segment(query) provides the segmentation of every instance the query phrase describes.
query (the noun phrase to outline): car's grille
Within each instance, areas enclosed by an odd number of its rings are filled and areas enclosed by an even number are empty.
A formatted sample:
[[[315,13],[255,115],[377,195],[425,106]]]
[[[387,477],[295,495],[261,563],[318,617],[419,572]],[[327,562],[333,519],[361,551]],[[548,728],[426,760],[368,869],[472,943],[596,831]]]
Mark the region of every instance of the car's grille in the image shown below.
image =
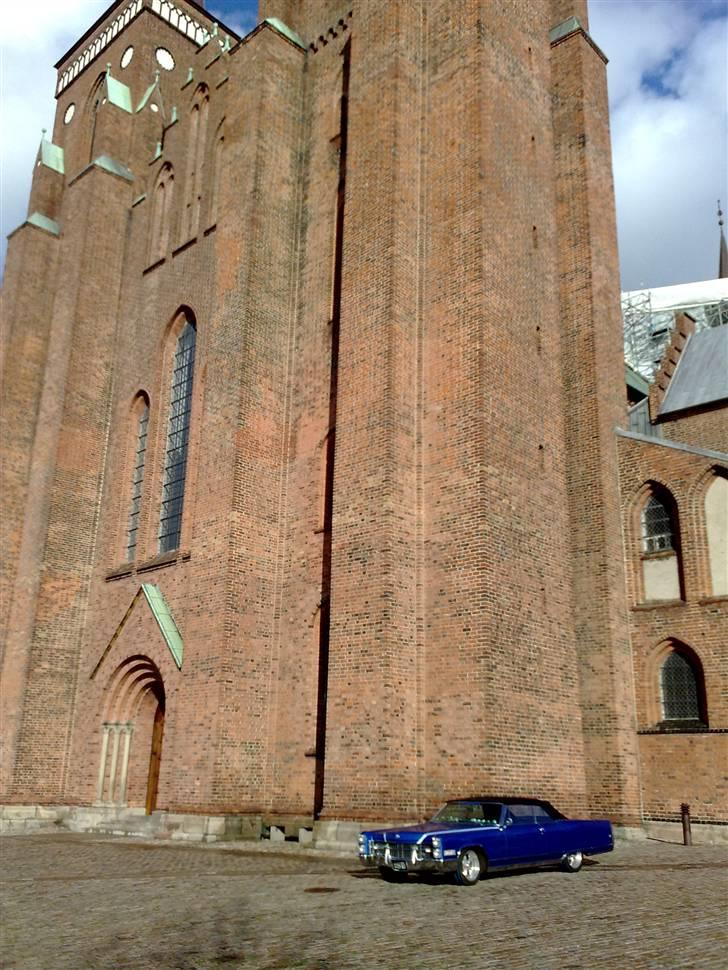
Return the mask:
[[[387,849],[389,849],[389,855],[391,860],[403,860],[410,861],[413,847],[411,844],[401,843],[373,842],[370,848],[371,854],[385,856]]]

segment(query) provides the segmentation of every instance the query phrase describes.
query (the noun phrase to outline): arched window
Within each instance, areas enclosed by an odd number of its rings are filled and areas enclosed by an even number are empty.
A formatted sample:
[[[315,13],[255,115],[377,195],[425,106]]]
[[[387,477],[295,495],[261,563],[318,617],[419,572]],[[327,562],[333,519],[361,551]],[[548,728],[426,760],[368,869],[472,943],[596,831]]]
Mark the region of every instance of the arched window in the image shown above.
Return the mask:
[[[681,721],[704,722],[704,714],[702,678],[688,657],[683,652],[671,651],[660,668],[660,689],[663,722]]]
[[[105,73],[98,77],[90,93],[87,104],[88,142],[88,162],[93,161],[94,157],[95,143],[97,129],[98,113],[102,105],[106,103],[106,87],[105,83],[106,77]]]
[[[675,601],[683,598],[683,581],[680,552],[677,506],[672,496],[664,486],[651,483],[646,490],[639,517],[640,546],[642,573],[642,599],[647,602],[664,600]]]
[[[217,223],[219,210],[220,188],[220,182],[222,174],[223,156],[225,139],[224,138],[224,119],[217,130],[213,144],[212,175],[210,182],[209,225],[211,226]]]
[[[178,548],[180,543],[191,412],[196,340],[196,327],[191,315],[186,314],[184,325],[177,340],[172,366],[170,406],[163,476],[163,485],[159,533],[159,553],[167,552]]]
[[[134,412],[136,420],[136,442],[132,474],[131,495],[127,528],[126,547],[126,562],[132,562],[136,557],[137,541],[140,517],[146,455],[149,414],[149,401],[143,394],[138,397]]]
[[[666,502],[652,494],[642,510],[641,519],[642,551],[646,553],[651,553],[670,550],[674,550],[674,533],[671,514]]]
[[[728,596],[728,478],[717,472],[705,495],[705,519],[711,579],[711,591],[713,596]]]
[[[209,90],[202,84],[195,93],[194,100],[190,115],[190,127],[188,147],[187,172],[185,186],[185,205],[183,235],[183,242],[192,237],[197,233],[202,193],[204,159],[206,146],[206,135],[209,104]]]
[[[154,189],[150,236],[150,262],[154,263],[163,258],[166,252],[169,238],[174,184],[174,172],[171,164],[166,163],[161,170]]]

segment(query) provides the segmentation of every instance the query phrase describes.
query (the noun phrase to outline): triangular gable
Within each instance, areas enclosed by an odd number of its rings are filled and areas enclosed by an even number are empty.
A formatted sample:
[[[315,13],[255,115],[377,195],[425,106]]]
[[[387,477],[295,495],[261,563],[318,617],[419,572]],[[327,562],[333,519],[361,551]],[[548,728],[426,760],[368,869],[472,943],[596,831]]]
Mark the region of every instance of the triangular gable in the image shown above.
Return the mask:
[[[157,586],[149,583],[143,583],[141,588],[173,657],[178,668],[181,669],[183,656],[183,641],[175,621],[162,592]]]
[[[136,592],[127,610],[107,645],[104,649],[90,676],[90,680],[94,678],[129,620],[137,604],[141,600],[146,602],[168,647],[178,669],[181,669],[183,658],[183,640],[176,623],[162,592],[158,587],[150,583],[143,583]]]
[[[108,102],[125,111],[128,113],[132,113],[132,102],[130,89],[126,84],[112,77],[109,70],[107,70],[105,82],[107,94]]]
[[[695,330],[695,321],[688,313],[679,313],[676,317],[669,343],[665,350],[659,367],[653,378],[648,395],[650,419],[653,423],[657,420],[666,394],[684,349]]]
[[[54,66],[60,71],[56,91],[56,97],[82,72],[99,57],[109,44],[118,36],[146,9],[167,22],[174,29],[186,37],[199,48],[207,43],[215,27],[222,28],[224,40],[220,39],[221,47],[229,48],[230,40],[236,42],[240,39],[235,32],[220,22],[203,7],[192,0],[188,0],[188,5],[197,12],[197,17],[169,0],[130,0],[126,2],[115,0],[92,26],[60,59]],[[68,60],[75,54],[74,60]]]

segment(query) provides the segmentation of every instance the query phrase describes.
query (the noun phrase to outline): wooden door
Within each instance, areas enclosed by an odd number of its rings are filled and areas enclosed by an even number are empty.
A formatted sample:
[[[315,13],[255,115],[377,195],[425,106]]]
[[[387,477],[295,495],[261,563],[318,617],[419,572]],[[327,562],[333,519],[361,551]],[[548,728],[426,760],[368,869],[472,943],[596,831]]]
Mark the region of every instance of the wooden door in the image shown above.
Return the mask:
[[[162,704],[158,704],[155,714],[152,736],[152,741],[147,789],[146,806],[146,814],[151,814],[156,807],[161,759],[161,755],[164,725],[164,708]]]

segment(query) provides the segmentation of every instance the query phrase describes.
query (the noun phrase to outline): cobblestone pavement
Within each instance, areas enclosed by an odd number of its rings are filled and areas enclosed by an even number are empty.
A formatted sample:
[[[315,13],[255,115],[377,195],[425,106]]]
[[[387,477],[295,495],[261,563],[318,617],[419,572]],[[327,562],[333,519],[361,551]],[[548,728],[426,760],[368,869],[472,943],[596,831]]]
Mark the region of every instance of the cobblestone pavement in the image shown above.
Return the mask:
[[[613,854],[599,857],[574,876],[554,870],[492,876],[470,889],[448,883],[389,885],[354,861],[324,855],[250,851],[239,843],[234,847],[178,845],[65,834],[35,835],[0,839],[2,871],[0,966],[25,970],[108,970],[112,968],[196,970],[226,966],[274,970],[462,968],[621,968],[728,968],[728,849],[655,843],[621,844]]]

